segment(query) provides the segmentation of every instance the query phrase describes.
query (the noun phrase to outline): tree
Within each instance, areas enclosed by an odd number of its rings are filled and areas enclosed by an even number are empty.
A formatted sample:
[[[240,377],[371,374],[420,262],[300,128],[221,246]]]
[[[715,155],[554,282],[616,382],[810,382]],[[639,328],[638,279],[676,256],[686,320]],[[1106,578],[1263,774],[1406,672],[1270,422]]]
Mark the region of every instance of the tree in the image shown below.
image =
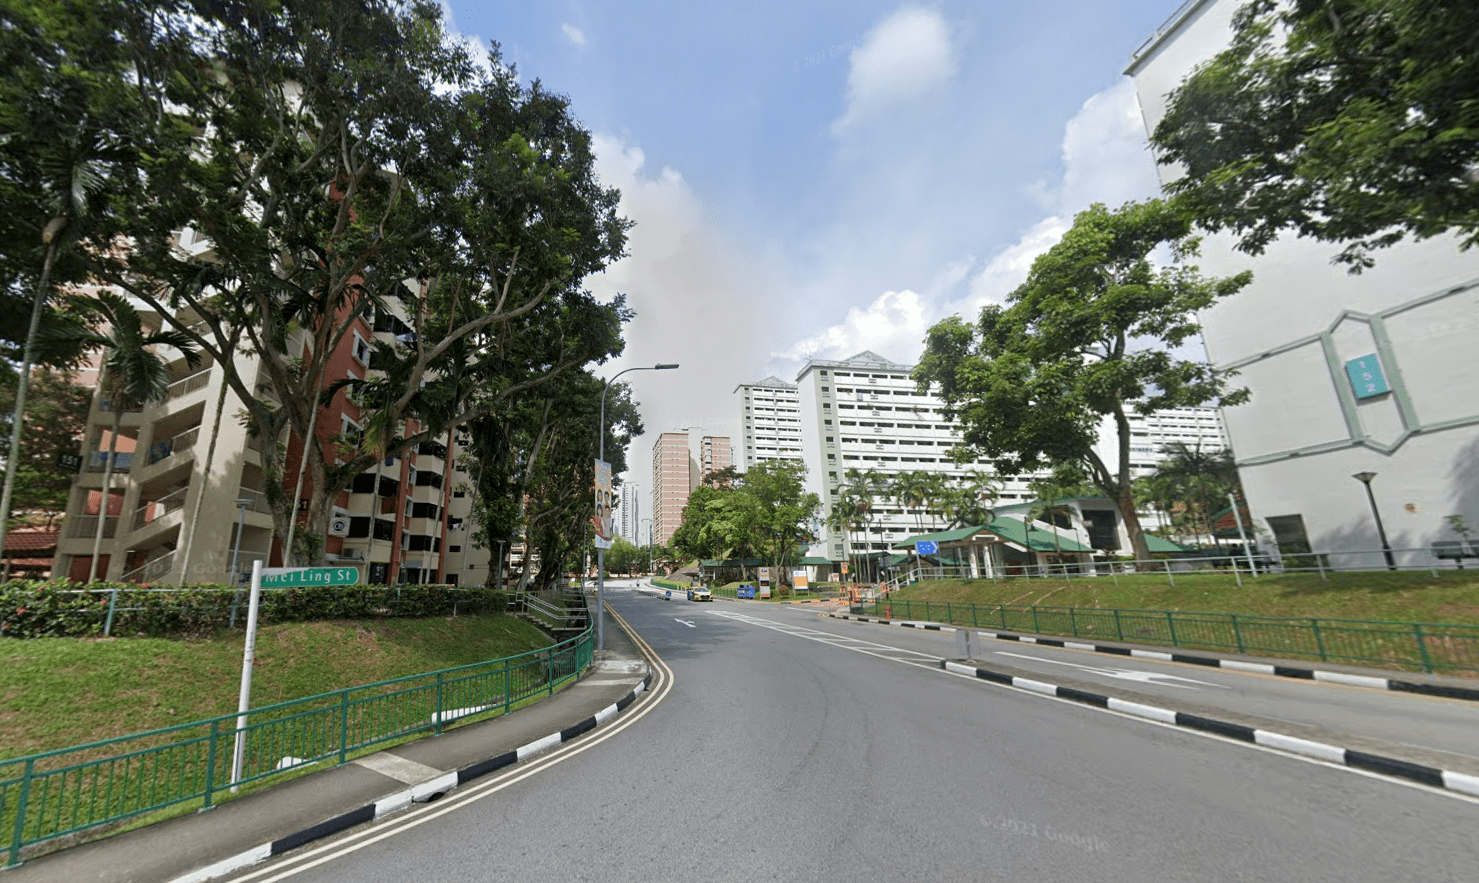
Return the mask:
[[[138,30],[133,90],[154,113],[134,123],[135,140],[158,148],[140,164],[120,228],[132,245],[124,262],[101,250],[78,250],[93,277],[129,292],[193,340],[223,371],[262,446],[265,483],[277,535],[307,537],[285,553],[299,563],[318,558],[333,499],[362,471],[465,423],[504,410],[519,393],[618,351],[624,303],[598,303],[579,283],[623,254],[627,222],[615,214],[619,195],[596,181],[590,135],[571,116],[567,101],[535,83],[526,87],[494,51],[486,72],[442,28],[440,6],[430,0],[220,0],[148,19],[158,27]],[[359,321],[390,314],[404,315],[409,330],[393,344],[376,341],[370,356],[379,376],[340,380],[326,371]],[[281,440],[287,431],[303,442],[310,491],[305,530],[297,534],[298,510]],[[317,432],[318,414],[342,390],[362,400],[362,433]],[[233,329],[241,329],[257,363],[235,359]]]
[[[925,353],[914,375],[922,389],[936,383],[950,419],[960,419],[965,453],[993,457],[998,472],[1019,474],[1061,464],[1080,466],[1098,489],[1115,501],[1139,560],[1149,556],[1135,509],[1130,470],[1130,412],[1221,401],[1230,405],[1247,397],[1244,391],[1229,392],[1225,378],[1205,363],[1178,357],[1173,351],[1197,334],[1196,312],[1241,289],[1252,279],[1248,273],[1224,279],[1202,279],[1190,262],[1198,241],[1189,235],[1189,222],[1165,202],[1157,200],[1112,211],[1099,204],[1081,213],[1060,242],[1036,260],[1026,282],[1009,296],[1007,306],[986,305],[974,327],[954,316],[930,328]],[[1117,459],[1107,463],[1094,452],[1099,425],[1107,414],[1117,428]],[[1171,247],[1173,264],[1157,270],[1148,256],[1163,244]]]
[[[1351,242],[1335,259],[1355,272],[1374,263],[1370,253],[1412,236],[1418,240],[1454,231],[1466,249],[1479,242],[1479,102],[1474,101],[1479,65],[1473,37],[1479,30],[1479,4],[1425,0],[1253,0],[1234,15],[1232,45],[1197,70],[1173,94],[1152,138],[1163,163],[1179,163],[1187,173],[1168,187],[1201,224],[1212,230],[1228,229],[1239,235],[1239,249],[1258,255],[1284,230],[1327,242]]]
[[[799,561],[800,552],[814,539],[812,525],[820,510],[820,500],[816,494],[806,492],[804,487],[805,465],[796,460],[771,460],[760,462],[743,474],[743,484],[737,489],[749,502],[749,543],[759,557],[770,565],[776,573],[784,574]]]
[[[74,476],[73,472],[56,466],[56,454],[73,453],[79,448],[85,431],[92,390],[75,383],[65,374],[44,368],[33,372],[28,410],[31,419],[25,424],[20,457],[17,461],[12,508],[20,512],[32,512],[44,516],[49,523],[60,517],[65,510]],[[0,394],[0,413],[14,413],[14,383]]]
[[[38,344],[43,318],[54,331],[64,325],[74,332],[82,329],[55,306],[53,295],[59,286],[86,280],[85,253],[108,254],[121,230],[115,206],[137,191],[139,157],[151,151],[148,139],[132,137],[144,107],[128,79],[137,70],[134,37],[147,30],[151,17],[118,0],[82,3],[65,0],[38,0],[32,3],[8,4],[0,13],[0,61],[6,72],[0,91],[0,337],[7,357],[21,351],[7,463],[18,461],[28,409],[26,404],[32,364],[61,364],[77,356],[66,335],[52,337],[62,349],[49,352]],[[0,548],[4,545],[17,470],[8,470],[0,496]]]
[[[1165,446],[1166,459],[1158,465],[1155,475],[1171,511],[1183,514],[1193,534],[1204,533],[1215,547],[1216,541],[1212,515],[1224,507],[1228,493],[1242,498],[1241,487],[1231,450],[1204,451],[1199,444],[1195,446],[1173,441]]]

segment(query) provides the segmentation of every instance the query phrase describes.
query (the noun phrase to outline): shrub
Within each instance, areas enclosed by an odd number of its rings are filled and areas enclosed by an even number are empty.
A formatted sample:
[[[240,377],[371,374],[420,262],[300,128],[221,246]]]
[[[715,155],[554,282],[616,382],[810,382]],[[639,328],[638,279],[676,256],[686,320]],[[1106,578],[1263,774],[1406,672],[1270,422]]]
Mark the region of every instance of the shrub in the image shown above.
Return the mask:
[[[81,587],[63,580],[50,581],[14,580],[0,585],[0,637],[92,637],[102,635],[110,604],[114,605],[112,635],[163,637],[204,636],[229,626],[234,618],[237,627],[245,627],[249,592],[221,584],[192,586],[183,589],[156,588],[130,583],[92,583]],[[261,597],[259,623],[390,617],[421,617],[454,614],[500,614],[508,611],[507,593],[488,587],[356,585],[299,587],[263,590]]]

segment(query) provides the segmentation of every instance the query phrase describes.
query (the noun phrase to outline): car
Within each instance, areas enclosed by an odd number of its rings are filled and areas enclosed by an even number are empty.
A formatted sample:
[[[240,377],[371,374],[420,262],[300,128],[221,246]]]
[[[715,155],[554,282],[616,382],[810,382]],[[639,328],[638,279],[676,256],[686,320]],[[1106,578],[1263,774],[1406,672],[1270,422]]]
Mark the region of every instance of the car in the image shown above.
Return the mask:
[[[691,601],[707,601],[712,602],[713,599],[711,591],[707,588],[702,586],[693,586],[688,591],[688,599]]]

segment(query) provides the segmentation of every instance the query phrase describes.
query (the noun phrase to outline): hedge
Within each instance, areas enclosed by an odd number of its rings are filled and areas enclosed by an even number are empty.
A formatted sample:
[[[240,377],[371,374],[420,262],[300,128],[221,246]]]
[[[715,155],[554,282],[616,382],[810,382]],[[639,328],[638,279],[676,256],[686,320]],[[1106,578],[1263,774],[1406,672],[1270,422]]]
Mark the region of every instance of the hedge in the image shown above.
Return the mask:
[[[101,637],[111,602],[115,605],[111,634],[115,636],[200,637],[231,626],[234,617],[236,628],[245,627],[248,591],[227,585],[200,585],[180,589],[147,587],[131,583],[93,583],[80,587],[66,581],[13,581],[0,584],[0,637]],[[386,617],[419,617],[455,614],[499,614],[508,611],[508,594],[490,587],[456,587],[444,585],[360,585],[299,587],[262,590],[258,622],[271,623]]]

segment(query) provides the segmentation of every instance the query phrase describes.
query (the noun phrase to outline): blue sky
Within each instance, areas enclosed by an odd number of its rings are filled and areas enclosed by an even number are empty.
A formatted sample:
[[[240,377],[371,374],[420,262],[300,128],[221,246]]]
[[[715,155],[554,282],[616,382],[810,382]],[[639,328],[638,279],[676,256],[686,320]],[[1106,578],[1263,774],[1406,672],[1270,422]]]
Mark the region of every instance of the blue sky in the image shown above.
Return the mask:
[[[840,359],[867,348],[904,364],[917,360],[928,325],[1001,298],[1023,280],[1033,257],[1051,245],[1082,207],[1154,196],[1155,179],[1134,94],[1122,72],[1133,52],[1176,10],[1180,0],[1088,0],[893,2],[483,2],[449,0],[450,27],[471,41],[496,42],[522,75],[570,97],[575,114],[596,137],[601,179],[623,191],[623,213],[635,221],[628,257],[588,284],[598,295],[625,292],[638,317],[627,328],[627,353],[599,374],[662,361],[682,363],[680,371],[630,373],[648,432],[629,452],[629,481],[649,493],[648,465],[655,433],[689,426],[694,434],[738,434],[734,386],[772,374],[792,381],[807,356]]]

